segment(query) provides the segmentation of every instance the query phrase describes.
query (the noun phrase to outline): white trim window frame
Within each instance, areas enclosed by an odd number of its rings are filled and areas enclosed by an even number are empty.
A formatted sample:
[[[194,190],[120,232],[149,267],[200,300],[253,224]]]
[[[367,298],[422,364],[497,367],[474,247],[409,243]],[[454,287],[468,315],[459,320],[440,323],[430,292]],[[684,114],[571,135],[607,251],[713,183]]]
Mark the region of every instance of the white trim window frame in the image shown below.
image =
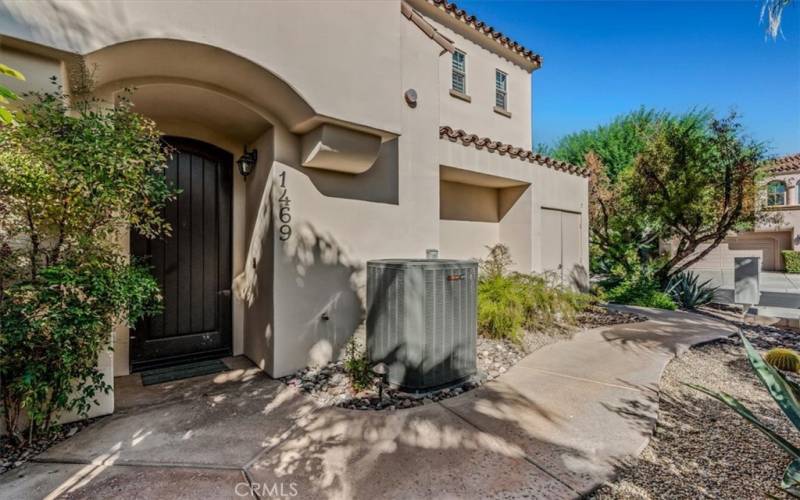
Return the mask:
[[[781,181],[772,181],[768,183],[767,192],[767,206],[783,206],[787,204],[787,188],[785,183]]]
[[[507,111],[508,107],[508,90],[507,86],[508,82],[508,75],[504,72],[496,68],[495,78],[496,76],[495,85],[495,106],[500,109]]]
[[[467,72],[466,67],[466,61],[467,57],[465,52],[455,49],[452,54],[452,58],[451,71],[452,69],[451,86],[452,90],[465,95],[467,94],[466,75]]]

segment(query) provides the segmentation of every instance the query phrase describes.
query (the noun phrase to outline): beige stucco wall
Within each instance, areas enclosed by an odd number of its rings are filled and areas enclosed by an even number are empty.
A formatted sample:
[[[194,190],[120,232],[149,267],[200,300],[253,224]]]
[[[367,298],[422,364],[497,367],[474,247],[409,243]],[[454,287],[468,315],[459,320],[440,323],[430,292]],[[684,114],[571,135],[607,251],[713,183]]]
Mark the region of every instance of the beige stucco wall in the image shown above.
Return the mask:
[[[790,172],[771,176],[764,181],[781,181],[787,186],[786,205],[779,207],[773,207],[765,210],[756,227],[757,231],[790,231],[792,234],[791,243],[792,249],[800,251],[800,236],[798,235],[800,228],[800,185],[800,172]]]
[[[286,184],[291,201],[293,238],[284,243],[275,237],[275,328],[287,334],[276,336],[275,376],[285,375],[308,363],[326,362],[336,356],[363,319],[365,300],[365,264],[367,260],[394,256],[423,257],[426,249],[438,246],[438,181],[435,148],[438,139],[434,133],[438,115],[437,89],[439,48],[410,22],[401,26],[404,61],[403,85],[417,89],[420,101],[416,108],[403,107],[401,138],[383,143],[377,162],[364,174],[352,175],[285,163],[273,175],[286,171]]]
[[[224,49],[264,67],[292,86],[320,114],[389,131],[397,131],[401,128],[400,105],[401,60],[399,24],[406,22],[399,13],[399,2],[379,2],[310,0],[301,2],[238,2],[216,1],[188,2],[176,0],[42,2],[3,0],[0,4],[0,34],[80,54],[87,54],[125,41],[149,39],[169,39],[190,41]]]
[[[23,73],[26,79],[24,81],[3,77],[3,84],[22,97],[22,93],[34,91],[43,91],[47,92],[55,90],[55,86],[50,81],[51,77],[56,77],[56,85],[64,82],[63,73],[64,69],[61,60],[18,50],[5,46],[0,37],[0,60],[4,64]],[[13,108],[15,103],[8,104]]]
[[[800,251],[800,198],[800,172],[789,172],[778,175],[771,175],[763,180],[764,186],[771,181],[782,181],[786,187],[786,204],[782,206],[766,207],[766,190],[761,192],[759,202],[763,208],[758,217],[754,231],[745,231],[735,234],[731,233],[730,238],[711,251],[699,261],[691,266],[695,269],[734,269],[734,257],[759,256],[763,265],[772,263],[776,270],[782,270],[784,266],[783,258],[780,254],[780,250],[789,249]],[[740,249],[748,246],[746,242],[754,240],[772,241],[773,255],[765,257],[763,249],[755,248],[760,245],[750,245],[750,249]],[[702,244],[688,259],[694,257],[708,247]],[[665,249],[669,250],[669,245],[665,243]],[[728,244],[733,243],[732,248]]]
[[[440,225],[440,258],[453,259],[481,259],[486,257],[488,253],[488,248],[500,242],[499,223],[462,220],[441,220]]]
[[[366,261],[381,257],[424,257],[426,249],[439,248],[441,257],[478,258],[486,255],[485,246],[500,242],[508,244],[519,271],[540,271],[542,246],[549,242],[540,225],[541,207],[575,211],[586,221],[587,179],[438,138],[438,126],[445,124],[526,148],[530,146],[530,73],[501,56],[503,50],[465,35],[458,26],[438,21],[437,28],[468,53],[469,105],[450,96],[450,55],[400,12],[400,2],[322,1],[294,2],[75,2],[53,5],[5,1],[0,4],[0,33],[69,53],[88,54],[103,81],[97,92],[109,100],[120,87],[133,82],[140,89],[133,102],[167,134],[201,139],[231,152],[237,159],[245,144],[260,151],[256,171],[245,181],[235,173],[233,200],[233,351],[247,356],[272,376],[284,376],[310,363],[323,363],[335,358],[352,333],[363,327]],[[303,166],[303,136],[321,121],[372,134],[369,147],[352,149],[361,162],[379,135],[382,144],[372,166],[360,174],[330,170],[325,163]],[[100,363],[109,376],[128,374],[128,330],[119,326],[113,338],[115,352]],[[494,68],[508,72],[511,119],[494,113]],[[282,176],[290,200],[291,238],[281,241],[279,211]],[[481,175],[460,183],[442,178],[441,167],[452,167]],[[419,104],[411,108],[402,99],[405,89],[416,90]],[[22,57],[19,69],[38,67],[41,57],[30,55],[30,64]],[[36,78],[64,64],[52,58]],[[273,87],[291,98],[290,107],[270,92]],[[341,171],[346,165],[334,158],[330,167]],[[588,224],[584,224],[584,248],[588,250]],[[587,250],[582,261],[588,269]]]
[[[542,272],[542,246],[548,244],[548,235],[542,231],[541,213],[542,207],[578,213],[581,217],[582,244],[580,263],[588,271],[588,180],[583,177],[568,174],[526,161],[441,139],[438,146],[440,165],[465,169],[488,176],[504,178],[510,182],[525,183],[517,188],[505,188],[501,191],[506,193],[506,213],[499,224],[500,240],[509,246],[518,270]],[[476,183],[485,182],[476,177]]]
[[[497,44],[478,44],[461,33],[463,22],[455,20],[429,17],[427,19],[445,36],[453,41],[456,48],[466,53],[466,90],[471,102],[450,95],[452,67],[452,59],[448,53],[439,59],[439,69],[441,109],[440,123],[455,128],[527,149],[531,149],[531,73],[491,50]],[[507,74],[507,110],[511,113],[510,117],[495,112],[495,72],[496,68]],[[452,27],[459,27],[460,31],[455,31]]]

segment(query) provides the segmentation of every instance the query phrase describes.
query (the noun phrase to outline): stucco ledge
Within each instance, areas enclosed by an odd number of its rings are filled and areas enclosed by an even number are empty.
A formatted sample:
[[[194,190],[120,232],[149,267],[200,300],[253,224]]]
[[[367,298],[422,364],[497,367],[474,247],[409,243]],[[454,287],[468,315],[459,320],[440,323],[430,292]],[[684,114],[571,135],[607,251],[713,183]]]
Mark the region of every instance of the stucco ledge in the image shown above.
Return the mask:
[[[363,173],[373,165],[378,157],[382,140],[380,136],[341,127],[331,124],[323,124],[302,136],[302,166],[330,170],[353,174]]]

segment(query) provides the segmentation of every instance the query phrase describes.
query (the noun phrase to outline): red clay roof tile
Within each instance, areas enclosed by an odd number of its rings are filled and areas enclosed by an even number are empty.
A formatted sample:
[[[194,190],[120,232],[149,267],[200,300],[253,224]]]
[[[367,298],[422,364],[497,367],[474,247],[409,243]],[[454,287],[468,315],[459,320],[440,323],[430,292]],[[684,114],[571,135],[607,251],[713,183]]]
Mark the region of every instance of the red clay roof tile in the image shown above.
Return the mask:
[[[446,138],[453,142],[459,142],[465,146],[472,146],[479,150],[486,149],[491,152],[497,152],[502,155],[507,155],[510,157],[534,163],[539,163],[553,169],[585,177],[589,177],[589,171],[584,167],[576,166],[563,161],[560,161],[532,151],[519,148],[498,141],[494,141],[487,137],[482,138],[477,135],[468,133],[460,129],[456,130],[448,126],[440,126],[439,131],[440,138]]]
[[[542,57],[513,40],[482,21],[478,20],[474,15],[469,14],[464,10],[460,8],[453,2],[446,0],[426,0],[429,2],[470,26],[476,30],[489,36],[501,44],[520,55],[524,58],[534,63],[536,67],[540,67],[542,63]]]
[[[800,153],[795,153],[795,154],[775,159],[767,168],[767,171],[774,174],[800,171]]]

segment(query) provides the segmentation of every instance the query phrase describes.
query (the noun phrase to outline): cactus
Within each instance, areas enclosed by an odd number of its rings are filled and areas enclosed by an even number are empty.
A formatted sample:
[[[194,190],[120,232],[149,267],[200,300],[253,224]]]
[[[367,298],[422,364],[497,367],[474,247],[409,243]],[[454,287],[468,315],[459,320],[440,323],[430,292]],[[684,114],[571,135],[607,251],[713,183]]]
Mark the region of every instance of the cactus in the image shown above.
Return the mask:
[[[800,354],[791,349],[785,348],[772,348],[764,356],[764,360],[770,365],[779,370],[796,373],[800,370]]]

